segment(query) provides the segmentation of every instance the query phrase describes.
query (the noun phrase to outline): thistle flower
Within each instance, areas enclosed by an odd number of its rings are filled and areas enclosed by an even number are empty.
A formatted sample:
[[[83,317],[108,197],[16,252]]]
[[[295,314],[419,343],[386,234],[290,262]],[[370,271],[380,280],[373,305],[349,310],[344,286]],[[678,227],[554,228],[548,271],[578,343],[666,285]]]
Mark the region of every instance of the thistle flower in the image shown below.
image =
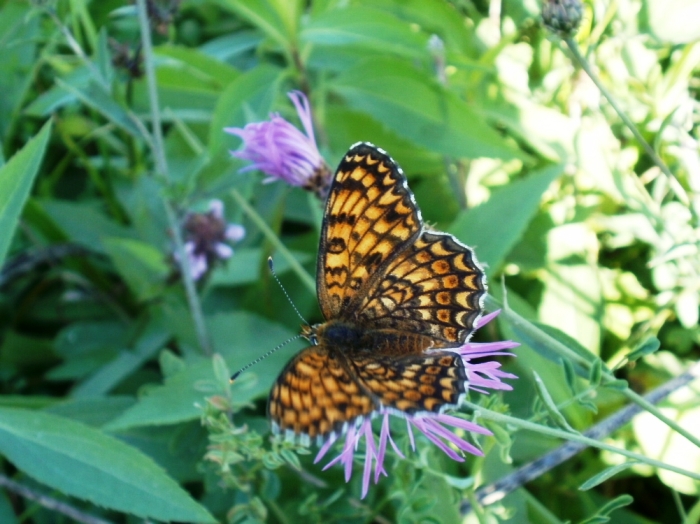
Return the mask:
[[[384,462],[387,444],[391,445],[398,457],[405,458],[391,437],[389,426],[390,416],[398,416],[396,412],[380,411],[381,427],[378,443],[375,442],[371,419],[366,419],[358,426],[351,426],[344,435],[327,440],[320,449],[314,461],[316,464],[324,458],[334,443],[341,439],[345,439],[341,453],[324,466],[324,470],[339,462],[344,466],[345,480],[349,481],[352,475],[354,456],[363,437],[365,442],[365,450],[361,498],[366,497],[374,468],[373,480],[376,485],[381,475],[388,476],[384,466]],[[411,449],[416,450],[415,430],[422,434],[433,444],[453,460],[461,462],[465,460],[460,452],[464,452],[483,457],[483,452],[477,447],[451,431],[446,426],[484,435],[493,435],[490,431],[476,424],[459,417],[447,414],[423,414],[416,415],[404,415]],[[468,372],[469,379],[468,388],[485,394],[489,390],[512,390],[511,386],[503,382],[502,379],[514,379],[518,376],[500,370],[500,363],[493,361],[476,363],[471,360],[502,355],[512,355],[504,351],[519,346],[517,342],[509,341],[487,343],[473,343],[469,342],[454,350],[460,354]],[[482,317],[477,327],[485,325],[499,314],[499,310]]]
[[[245,235],[245,229],[239,224],[227,224],[224,219],[223,210],[223,203],[219,200],[211,200],[209,207],[209,211],[205,213],[192,213],[187,216],[184,223],[185,239],[184,250],[189,259],[190,270],[193,279],[198,281],[217,261],[226,260],[233,255],[233,249],[225,242],[239,242]]]
[[[326,196],[329,188],[331,171],[318,150],[314,135],[310,106],[307,98],[302,92],[294,91],[288,94],[297,111],[300,120],[304,128],[305,134],[276,113],[271,114],[268,121],[247,124],[244,128],[225,128],[226,132],[239,136],[243,141],[243,149],[231,152],[233,156],[253,162],[244,168],[240,171],[260,170],[268,175],[265,183],[280,179],[292,185],[301,187],[313,192],[323,200]]]

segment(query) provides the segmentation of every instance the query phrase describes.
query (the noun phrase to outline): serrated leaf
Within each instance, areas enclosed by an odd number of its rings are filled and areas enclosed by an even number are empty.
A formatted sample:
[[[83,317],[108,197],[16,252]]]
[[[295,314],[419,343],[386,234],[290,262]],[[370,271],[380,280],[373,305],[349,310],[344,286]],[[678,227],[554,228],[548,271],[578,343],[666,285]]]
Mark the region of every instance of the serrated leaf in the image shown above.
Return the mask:
[[[475,248],[478,259],[487,266],[487,273],[498,272],[508,254],[522,237],[528,225],[538,210],[543,193],[555,179],[563,173],[563,165],[553,165],[533,172],[525,178],[513,181],[501,188],[494,190],[489,200],[478,206],[461,213],[450,228],[450,232],[454,234],[462,241]]]
[[[38,481],[69,495],[112,509],[144,518],[212,523],[217,522],[206,509],[195,501],[171,478],[147,456],[127,444],[86,425],[48,413],[0,407],[0,452],[18,468]]]
[[[0,232],[0,267],[2,267],[19,218],[32,186],[36,175],[43,160],[46,147],[51,130],[51,121],[48,121],[36,136],[32,139],[4,165],[0,169]]]
[[[622,471],[641,463],[638,461],[631,461],[616,465],[608,468],[590,478],[580,486],[578,489],[582,491],[588,490],[600,484]]]

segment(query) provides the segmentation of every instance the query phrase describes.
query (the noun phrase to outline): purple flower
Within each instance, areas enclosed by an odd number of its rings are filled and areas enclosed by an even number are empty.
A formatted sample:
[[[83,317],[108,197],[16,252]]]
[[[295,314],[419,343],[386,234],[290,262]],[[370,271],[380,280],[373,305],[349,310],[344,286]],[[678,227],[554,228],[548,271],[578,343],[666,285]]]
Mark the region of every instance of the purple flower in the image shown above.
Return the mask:
[[[189,259],[190,270],[193,279],[197,280],[203,276],[213,264],[221,260],[226,260],[233,255],[233,250],[226,242],[238,242],[245,236],[245,229],[239,224],[227,224],[224,219],[223,204],[220,200],[211,200],[208,213],[192,213],[187,216],[184,223],[185,237],[184,250]]]
[[[365,442],[365,451],[361,498],[366,497],[374,469],[374,483],[377,483],[381,475],[388,476],[384,466],[384,462],[387,444],[390,444],[398,456],[405,458],[390,435],[389,420],[391,415],[397,416],[396,411],[380,410],[378,414],[382,421],[378,442],[375,442],[371,418],[364,419],[359,425],[350,427],[344,436],[335,436],[329,439],[323,444],[313,463],[318,463],[328,452],[333,444],[340,439],[345,438],[341,453],[324,466],[324,470],[339,462],[344,466],[346,483],[351,478],[354,456],[363,437]],[[406,423],[411,449],[416,450],[414,431],[418,431],[453,460],[462,462],[464,452],[480,456],[484,456],[480,449],[447,428],[450,426],[464,431],[486,435],[493,435],[490,431],[474,423],[453,415],[436,414],[403,415]],[[472,359],[512,354],[504,350],[511,349],[520,345],[512,340],[489,343],[468,343],[454,350],[460,354],[467,370],[469,379],[468,388],[487,394],[489,389],[496,390],[512,390],[511,386],[501,381],[501,379],[516,379],[515,375],[500,370],[500,363],[493,361],[473,363]],[[476,327],[484,326],[499,314],[500,309],[481,318]]]
[[[329,187],[331,171],[318,150],[314,136],[310,106],[307,98],[302,92],[294,91],[288,94],[296,109],[306,134],[302,132],[276,113],[271,114],[268,121],[247,124],[244,128],[225,128],[226,132],[239,136],[244,141],[242,150],[232,152],[233,156],[252,162],[249,166],[244,167],[241,171],[259,170],[269,175],[265,182],[281,179],[290,184],[312,191],[324,200]]]

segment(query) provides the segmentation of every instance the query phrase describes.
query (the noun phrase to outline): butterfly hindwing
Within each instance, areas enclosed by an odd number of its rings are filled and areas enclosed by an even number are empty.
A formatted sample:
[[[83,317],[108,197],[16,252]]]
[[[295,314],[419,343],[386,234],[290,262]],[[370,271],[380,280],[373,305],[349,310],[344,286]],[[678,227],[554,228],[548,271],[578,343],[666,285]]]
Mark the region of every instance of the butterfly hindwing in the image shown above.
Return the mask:
[[[311,438],[328,435],[333,432],[340,432],[344,424],[354,422],[359,418],[370,414],[378,408],[375,400],[357,382],[343,355],[332,352],[322,345],[310,347],[302,351],[289,362],[277,379],[271,391],[268,404],[268,410],[273,426],[273,432],[291,432],[296,435],[306,435]]]
[[[411,355],[400,357],[392,357],[376,355],[365,356],[355,355],[350,360],[361,383],[383,406],[401,414],[413,415],[426,412],[439,413],[450,407],[458,406],[466,390],[467,376],[463,361],[459,355],[449,352],[434,352],[429,354]]]
[[[358,310],[357,317],[362,324],[376,328],[389,328],[402,332],[410,332],[428,336],[433,339],[432,348],[454,347],[465,343],[475,328],[475,323],[483,310],[482,300],[486,292],[485,277],[470,248],[460,243],[450,234],[424,231],[414,242],[395,255],[388,263],[381,278],[374,281],[372,288],[367,291]]]

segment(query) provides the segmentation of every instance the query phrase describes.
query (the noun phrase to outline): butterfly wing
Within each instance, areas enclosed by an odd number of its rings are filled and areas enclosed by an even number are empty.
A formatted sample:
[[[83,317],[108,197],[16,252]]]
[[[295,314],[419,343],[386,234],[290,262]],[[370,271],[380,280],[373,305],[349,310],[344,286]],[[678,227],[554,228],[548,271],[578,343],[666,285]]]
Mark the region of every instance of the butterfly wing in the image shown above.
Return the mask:
[[[273,433],[280,432],[302,436],[301,438],[324,439],[332,433],[341,433],[345,425],[355,423],[379,408],[377,401],[354,377],[354,372],[346,358],[337,351],[331,351],[322,344],[304,349],[290,361],[277,379],[270,393],[268,405],[269,416],[272,422]]]
[[[468,379],[464,363],[458,354],[445,351],[395,357],[389,357],[380,355],[352,356],[350,360],[360,383],[380,402],[382,406],[403,414],[413,415],[426,412],[437,413],[459,405],[466,390]]]
[[[485,273],[479,266],[471,249],[448,234],[424,230],[417,239],[394,256],[382,269],[381,278],[373,281],[373,285],[363,296],[356,315],[362,325],[371,326],[375,329],[387,329],[424,335],[432,338],[432,348],[448,348],[465,344],[475,329],[475,324],[483,311],[483,300],[486,293]]]
[[[389,329],[428,336],[434,339],[432,348],[445,348],[459,346],[468,340],[483,309],[482,301],[486,293],[485,276],[471,249],[449,234],[431,231],[424,228],[420,212],[402,170],[386,153],[367,143],[352,146],[341,162],[331,186],[322,230],[317,273],[317,286],[320,306],[326,319],[346,319],[368,329]]]
[[[317,292],[322,313],[326,319],[352,318],[353,313],[370,282],[387,260],[419,234],[422,227],[422,220],[413,196],[407,185],[405,176],[388,155],[369,144],[361,143],[351,147],[340,163],[332,182],[327,201],[321,235],[317,272]]]

